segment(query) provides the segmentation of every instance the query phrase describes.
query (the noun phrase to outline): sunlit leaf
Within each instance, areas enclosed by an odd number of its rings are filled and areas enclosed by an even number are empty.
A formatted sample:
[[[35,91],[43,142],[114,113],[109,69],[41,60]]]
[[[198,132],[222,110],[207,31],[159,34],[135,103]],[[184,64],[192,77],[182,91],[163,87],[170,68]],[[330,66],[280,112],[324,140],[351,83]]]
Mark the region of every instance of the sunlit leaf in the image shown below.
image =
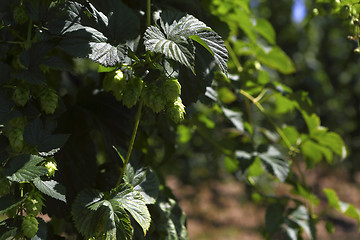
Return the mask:
[[[290,170],[290,167],[287,161],[281,153],[281,152],[274,147],[273,146],[269,146],[266,151],[267,152],[262,152],[258,153],[259,158],[260,158],[265,166],[270,169],[271,172],[282,182],[284,182],[287,177]]]
[[[118,239],[131,240],[133,230],[130,223],[130,220],[125,210],[118,201],[113,199],[107,200],[104,194],[96,190],[92,190],[88,189],[81,192],[79,194],[76,198],[72,206],[72,214],[77,230],[88,239],[93,237],[101,239],[117,240]]]
[[[64,202],[66,203],[65,189],[64,186],[53,180],[42,181],[40,178],[35,178],[33,181],[33,182],[37,189],[41,191],[43,193],[49,196]]]
[[[145,33],[144,42],[146,50],[163,54],[167,57],[181,63],[190,69],[195,75],[195,49],[192,41],[196,41],[213,55],[215,61],[223,72],[227,73],[227,51],[224,43],[220,36],[209,28],[202,22],[190,15],[181,16],[180,12],[170,11],[165,11],[155,13],[155,21],[159,21],[160,26],[149,26]]]
[[[262,18],[258,18],[257,20],[256,18],[255,30],[262,36],[271,44],[275,44],[276,42],[276,38],[275,31],[272,26],[267,20]]]
[[[144,199],[145,203],[148,204],[154,204],[158,196],[159,190],[159,182],[157,177],[155,173],[152,169],[148,168],[143,168],[137,169],[135,170],[129,163],[125,172],[124,179],[124,181],[134,187],[134,190],[140,193]]]
[[[128,211],[135,220],[142,228],[145,235],[150,226],[151,219],[150,214],[146,205],[145,201],[140,192],[134,190],[132,186],[128,184],[122,184],[117,190],[116,188],[116,193],[112,194],[112,199],[109,200],[111,204],[117,204]],[[144,177],[141,173],[142,176],[138,175],[139,179],[135,179],[135,181],[142,180],[139,178]]]
[[[4,169],[4,175],[9,179],[12,181],[21,182],[25,182],[30,181],[36,178],[44,175],[48,173],[48,169],[43,166],[38,166],[39,163],[45,160],[44,158],[38,156],[32,155],[21,155],[14,158],[9,161],[9,168]]]

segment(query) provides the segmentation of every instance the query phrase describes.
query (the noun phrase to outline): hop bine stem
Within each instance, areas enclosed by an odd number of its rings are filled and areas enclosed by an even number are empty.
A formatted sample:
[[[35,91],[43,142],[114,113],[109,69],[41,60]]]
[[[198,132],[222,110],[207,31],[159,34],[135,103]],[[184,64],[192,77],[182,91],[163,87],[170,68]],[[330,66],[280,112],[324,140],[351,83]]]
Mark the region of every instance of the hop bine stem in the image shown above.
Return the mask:
[[[129,161],[134,144],[138,128],[141,116],[143,101],[140,101],[139,104],[138,110],[136,115],[135,122],[131,138],[129,147],[125,160],[121,173],[116,186],[120,186],[121,183],[127,166]]]

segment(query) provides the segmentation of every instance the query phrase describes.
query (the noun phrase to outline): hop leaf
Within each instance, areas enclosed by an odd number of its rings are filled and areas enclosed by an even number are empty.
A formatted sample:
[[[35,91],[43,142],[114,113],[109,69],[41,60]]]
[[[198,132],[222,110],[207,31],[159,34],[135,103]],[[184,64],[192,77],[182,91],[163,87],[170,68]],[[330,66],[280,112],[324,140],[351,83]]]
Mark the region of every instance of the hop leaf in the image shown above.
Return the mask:
[[[47,114],[53,114],[55,111],[57,107],[58,103],[58,96],[54,90],[49,88],[44,88],[40,93],[40,101],[41,109]]]
[[[171,101],[171,102],[175,101],[177,97],[181,94],[181,86],[177,79],[173,78],[169,79],[168,79],[163,83],[162,87],[162,91],[164,96],[167,101]]]
[[[25,106],[28,101],[30,98],[30,92],[29,88],[25,87],[17,87],[14,92],[12,98],[18,106]]]
[[[167,112],[171,120],[172,120],[176,123],[178,123],[184,120],[185,110],[185,106],[184,106],[180,97],[176,97],[178,98],[167,108]]]
[[[15,22],[21,24],[25,23],[28,19],[28,16],[26,14],[25,7],[22,5],[18,5],[20,6],[17,6],[14,10],[13,14]]]
[[[33,238],[36,234],[38,230],[38,224],[39,224],[36,218],[32,216],[25,216],[22,223],[21,228],[25,237],[29,238]]]

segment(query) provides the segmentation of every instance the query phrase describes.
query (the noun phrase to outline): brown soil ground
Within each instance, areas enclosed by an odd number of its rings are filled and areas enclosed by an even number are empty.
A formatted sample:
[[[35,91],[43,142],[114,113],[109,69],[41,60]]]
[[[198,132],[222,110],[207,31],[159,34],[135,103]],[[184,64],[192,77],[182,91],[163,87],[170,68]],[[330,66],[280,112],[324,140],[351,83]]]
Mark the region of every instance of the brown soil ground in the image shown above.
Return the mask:
[[[236,180],[218,181],[215,180],[203,182],[195,185],[184,185],[179,182],[176,177],[170,176],[167,179],[167,184],[173,191],[178,200],[180,205],[188,217],[188,221],[189,239],[194,240],[259,240],[264,239],[261,234],[264,224],[265,208],[251,202],[245,192],[245,188],[244,184]],[[305,171],[306,183],[313,187],[314,193],[320,198],[321,202],[315,209],[315,213],[321,211],[326,205],[326,199],[322,192],[322,188],[333,188],[337,193],[339,197],[342,201],[350,203],[360,209],[360,174],[354,178],[356,180],[351,183],[344,169],[338,168],[334,169],[310,170]],[[337,213],[336,211],[331,211],[331,220],[335,227],[335,233],[331,235],[325,229],[325,222],[322,221],[317,224],[317,230],[318,240],[360,240],[359,226],[355,220]],[[276,193],[280,195],[288,192],[288,188],[282,184],[276,188]],[[309,239],[306,235],[304,239]]]

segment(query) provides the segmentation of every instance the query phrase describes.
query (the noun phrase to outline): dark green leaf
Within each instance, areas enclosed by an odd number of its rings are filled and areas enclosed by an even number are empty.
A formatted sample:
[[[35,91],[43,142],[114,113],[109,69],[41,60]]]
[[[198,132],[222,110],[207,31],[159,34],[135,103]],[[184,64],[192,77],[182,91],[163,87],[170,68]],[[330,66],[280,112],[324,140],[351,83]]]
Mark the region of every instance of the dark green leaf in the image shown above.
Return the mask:
[[[187,240],[188,236],[186,224],[186,218],[185,214],[181,209],[174,199],[161,196],[157,201],[154,207],[154,214],[157,218],[154,218],[155,226],[158,232],[162,233],[161,236],[163,239],[182,240]]]
[[[38,231],[34,237],[30,239],[33,240],[46,240],[47,238],[47,225],[44,221],[43,219],[39,218],[37,218],[38,223],[39,223],[38,227]]]
[[[0,63],[0,83],[5,83],[9,81],[10,81],[10,66],[1,62]]]
[[[146,204],[154,204],[157,198],[159,191],[159,182],[157,177],[155,173],[152,169],[148,168],[143,169],[145,168],[138,169],[135,171],[133,167],[129,164],[128,163],[127,168],[124,177],[125,182],[128,183],[133,186],[135,191],[140,192],[145,201]]]
[[[15,102],[4,97],[7,96],[1,90],[0,92],[0,124],[3,124],[10,119],[11,112],[13,107],[15,106]]]
[[[16,200],[10,195],[5,195],[0,197],[0,215],[4,214],[9,210],[14,208],[18,208],[25,200],[25,198],[20,199]]]
[[[86,6],[74,2],[68,1],[64,9],[65,15],[65,19],[60,19],[49,27],[52,32],[63,36],[63,41],[59,44],[63,50],[75,57],[87,57],[101,64],[106,67],[110,66],[114,66],[123,62],[127,53],[127,47],[125,42],[137,38],[140,24],[138,17],[124,4],[120,1],[106,1],[105,12],[100,12],[90,3],[86,3]]]
[[[85,190],[79,193],[72,206],[72,215],[74,219],[75,225],[79,232],[83,234],[87,239],[93,237],[101,239],[108,239],[115,240],[119,239],[130,240],[132,239],[132,228],[130,224],[130,220],[125,210],[118,201],[112,199],[107,201],[104,194],[96,190],[92,190]]]
[[[150,214],[147,208],[144,200],[140,192],[135,191],[131,185],[127,184],[123,184],[116,190],[116,194],[112,194],[112,199],[109,200],[111,204],[117,204],[128,211],[131,215],[142,228],[145,235],[149,228],[151,221]]]
[[[68,139],[70,135],[64,134],[50,134],[52,133],[48,129],[44,128],[42,123],[40,119],[36,118],[27,125],[24,131],[24,140],[29,144],[33,146],[36,146],[39,152],[43,152],[47,153],[51,151],[54,151],[62,147]]]
[[[265,217],[266,227],[270,233],[274,233],[275,232],[279,229],[281,225],[284,221],[284,216],[283,218],[284,210],[285,210],[283,205],[279,204],[273,204],[267,207]]]
[[[35,178],[33,181],[33,182],[37,189],[41,191],[43,193],[49,196],[64,202],[66,203],[65,189],[62,185],[57,182],[53,180],[43,181],[39,178]]]
[[[40,162],[44,161],[44,158],[38,156],[30,155],[21,155],[11,159],[9,164],[11,168],[8,168],[4,169],[4,175],[9,179],[12,181],[21,182],[27,182],[44,175],[48,173],[48,171],[45,167],[41,166],[37,166]]]

